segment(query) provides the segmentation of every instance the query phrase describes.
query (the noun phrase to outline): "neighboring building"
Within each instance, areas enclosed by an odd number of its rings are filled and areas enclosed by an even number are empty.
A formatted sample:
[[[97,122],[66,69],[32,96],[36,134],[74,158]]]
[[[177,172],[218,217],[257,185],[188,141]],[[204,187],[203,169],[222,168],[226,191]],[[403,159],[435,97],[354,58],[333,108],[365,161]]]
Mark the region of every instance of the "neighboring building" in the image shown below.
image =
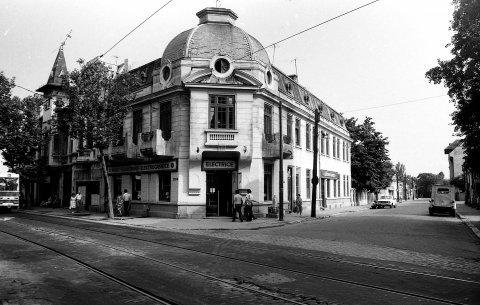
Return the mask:
[[[465,178],[463,169],[464,157],[464,151],[461,140],[456,140],[451,143],[444,149],[444,153],[448,155],[449,171],[449,178],[451,182],[454,178],[461,177]],[[456,200],[461,200],[461,201],[465,200],[465,193],[461,191],[457,188],[456,191]]]
[[[256,203],[253,211],[263,215],[279,196],[279,180],[284,180],[284,200],[286,209],[298,192],[303,197],[305,214],[310,212],[313,170],[313,143],[314,109],[320,109],[319,165],[328,208],[353,205],[350,196],[351,183],[350,156],[351,140],[341,115],[297,83],[297,76],[288,76],[272,65],[264,48],[255,38],[234,25],[237,16],[233,11],[223,8],[207,8],[197,13],[200,25],[176,35],[167,46],[161,58],[130,71],[139,75],[142,81],[130,114],[125,118],[122,134],[115,146],[109,148],[109,176],[114,196],[126,188],[132,195],[132,213],[138,215],[148,209],[150,215],[172,218],[182,217],[197,218],[208,216],[232,216],[232,196],[236,189],[251,189]],[[52,152],[57,146],[67,157],[61,160],[61,174],[51,177],[50,182],[61,180],[64,195],[73,190],[82,189],[87,206],[104,209],[105,187],[94,149],[78,151],[74,141],[63,142],[59,134],[58,145],[49,145]],[[281,150],[284,158],[284,177],[279,178],[279,162]],[[55,87],[50,86],[49,95],[55,95]],[[52,166],[55,158],[48,156]],[[280,151],[280,136],[284,144]],[[283,127],[280,131],[280,112]],[[52,183],[50,190],[56,190]]]

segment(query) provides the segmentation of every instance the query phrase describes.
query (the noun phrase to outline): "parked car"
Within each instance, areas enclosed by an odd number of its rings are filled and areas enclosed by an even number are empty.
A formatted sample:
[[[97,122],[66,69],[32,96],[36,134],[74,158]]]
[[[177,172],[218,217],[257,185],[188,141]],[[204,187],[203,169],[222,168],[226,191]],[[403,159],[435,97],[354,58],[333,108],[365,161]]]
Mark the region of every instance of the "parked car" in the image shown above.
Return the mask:
[[[379,208],[383,208],[387,206],[391,208],[396,208],[396,203],[394,198],[390,195],[381,195],[378,200],[375,200],[372,205],[373,210],[374,209]]]
[[[431,216],[435,213],[449,213],[453,217],[457,216],[456,215],[455,190],[454,187],[447,186],[433,185],[432,188],[432,193],[430,201],[429,212]]]

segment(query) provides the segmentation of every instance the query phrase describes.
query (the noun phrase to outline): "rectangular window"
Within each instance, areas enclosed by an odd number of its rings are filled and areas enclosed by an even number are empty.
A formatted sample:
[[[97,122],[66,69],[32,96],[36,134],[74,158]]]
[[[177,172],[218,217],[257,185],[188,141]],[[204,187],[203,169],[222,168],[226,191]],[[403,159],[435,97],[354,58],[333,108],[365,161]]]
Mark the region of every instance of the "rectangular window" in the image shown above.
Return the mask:
[[[134,175],[132,181],[132,199],[135,200],[140,200],[142,199],[141,188],[141,175]]]
[[[325,147],[327,157],[328,156],[330,155],[330,138],[328,134],[326,134],[325,143]]]
[[[311,198],[311,173],[310,169],[307,169],[306,172],[306,193],[307,191],[306,197],[307,199]]]
[[[328,179],[325,179],[326,187],[327,196],[325,197],[330,198],[331,196],[331,192],[330,181],[332,180]]]
[[[337,180],[333,180],[333,196],[334,198],[337,197]]]
[[[334,140],[332,140],[333,146],[332,144],[333,148],[333,158],[336,158],[336,137],[331,138]]]
[[[350,183],[349,178],[351,177],[347,176],[347,195],[350,196]]]
[[[307,149],[311,149],[311,126],[308,122],[306,125],[306,147]]]
[[[272,138],[272,133],[273,135],[272,128],[272,119],[273,115],[272,106],[270,105],[265,104],[264,109],[264,132],[266,139],[268,139]]]
[[[273,178],[273,164],[269,163],[264,163],[264,201],[271,201],[272,199]]]
[[[43,105],[44,110],[46,110],[50,109],[51,101],[51,99],[47,98],[49,99],[45,99]]]
[[[218,96],[210,96],[210,106],[209,111],[210,129],[235,129],[235,96]]]
[[[321,154],[325,154],[325,142],[324,133],[320,131],[321,149]]]
[[[339,180],[341,179],[337,180],[337,191],[338,197],[341,197],[341,180]]]
[[[296,146],[301,146],[300,128],[300,119],[296,119],[295,122],[295,142]]]
[[[143,117],[143,110],[141,109],[137,109],[139,110],[134,110],[133,115],[133,128],[132,134],[133,132],[132,139],[134,144],[137,145],[138,141],[138,134],[141,133],[142,133]]]
[[[346,175],[344,175],[343,178],[343,193],[345,197],[347,195],[346,186]]]
[[[160,104],[160,128],[162,131],[162,138],[167,141],[170,139],[171,135],[172,123],[172,119],[171,102],[169,101],[164,103]]]
[[[158,173],[159,177],[159,201],[170,201],[171,183],[171,173],[169,172]]]
[[[340,140],[341,139],[337,138],[337,144],[336,142],[337,146],[337,158],[340,159]]]
[[[290,144],[291,143],[292,133],[292,115],[289,114],[287,117],[287,137],[290,138],[290,143],[286,143],[286,144]]]

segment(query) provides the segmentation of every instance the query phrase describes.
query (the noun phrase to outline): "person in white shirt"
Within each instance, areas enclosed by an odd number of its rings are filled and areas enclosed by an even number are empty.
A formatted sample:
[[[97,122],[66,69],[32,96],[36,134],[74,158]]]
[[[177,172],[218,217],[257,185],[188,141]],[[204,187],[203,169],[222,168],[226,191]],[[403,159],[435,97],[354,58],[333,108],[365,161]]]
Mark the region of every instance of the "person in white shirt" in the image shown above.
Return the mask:
[[[77,195],[75,197],[76,212],[79,213],[80,211],[80,206],[83,204],[82,199],[82,195],[80,191],[78,191]]]
[[[124,210],[123,216],[130,216],[131,202],[131,194],[128,193],[127,189],[125,189],[124,192],[124,194],[122,195]]]

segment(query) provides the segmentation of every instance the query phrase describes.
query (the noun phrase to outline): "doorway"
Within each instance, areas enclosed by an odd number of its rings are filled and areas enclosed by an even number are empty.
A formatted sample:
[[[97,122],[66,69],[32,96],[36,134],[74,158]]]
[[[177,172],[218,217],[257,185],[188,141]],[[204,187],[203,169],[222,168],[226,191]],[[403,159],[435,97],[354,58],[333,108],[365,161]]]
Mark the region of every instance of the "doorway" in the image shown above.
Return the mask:
[[[232,200],[232,173],[229,171],[207,171],[206,174],[207,181],[206,198],[206,217],[225,216],[231,216],[232,214],[231,204]]]

